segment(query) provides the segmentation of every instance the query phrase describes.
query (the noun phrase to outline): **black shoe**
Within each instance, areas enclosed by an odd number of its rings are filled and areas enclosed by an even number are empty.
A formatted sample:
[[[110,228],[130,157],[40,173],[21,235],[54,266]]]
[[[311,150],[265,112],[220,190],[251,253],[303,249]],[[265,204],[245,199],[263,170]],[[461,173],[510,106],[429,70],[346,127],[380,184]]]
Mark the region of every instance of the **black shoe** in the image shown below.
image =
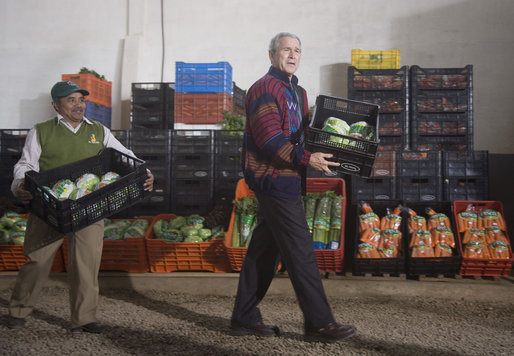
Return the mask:
[[[278,327],[273,325],[266,325],[261,322],[256,322],[258,323],[244,325],[234,324],[230,325],[230,331],[231,335],[236,336],[252,335],[259,336],[267,337],[278,336],[280,335],[280,331]]]
[[[24,318],[19,318],[8,315],[7,320],[7,327],[11,329],[19,329],[24,327],[26,322],[26,319]]]
[[[93,322],[78,327],[72,328],[70,331],[73,333],[87,332],[90,333],[101,333],[105,330],[106,326],[97,322]]]
[[[315,329],[310,329],[306,330],[305,335],[305,341],[314,342],[333,342],[341,340],[352,336],[356,333],[356,329],[352,326],[339,324],[335,322],[333,322],[323,327]]]

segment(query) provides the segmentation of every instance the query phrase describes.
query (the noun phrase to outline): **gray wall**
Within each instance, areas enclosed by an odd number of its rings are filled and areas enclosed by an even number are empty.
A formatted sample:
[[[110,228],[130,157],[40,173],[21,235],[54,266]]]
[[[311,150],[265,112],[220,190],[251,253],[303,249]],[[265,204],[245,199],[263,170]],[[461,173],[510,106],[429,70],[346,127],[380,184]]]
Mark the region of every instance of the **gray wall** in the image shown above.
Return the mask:
[[[323,1],[303,0],[190,0],[163,0],[162,27],[161,22],[161,0],[51,0],[1,0],[0,5],[0,108],[0,128],[27,128],[53,114],[49,104],[49,88],[64,74],[75,73],[84,66],[103,74],[113,82],[113,129],[129,128],[131,82],[171,82],[175,80],[175,61],[194,62],[229,61],[233,68],[233,79],[239,87],[246,89],[268,69],[267,45],[271,37],[279,31],[296,32],[302,39],[304,52],[298,75],[302,84],[308,91],[311,105],[319,93],[344,97],[346,93],[346,69],[351,62],[351,49],[401,49],[401,65],[441,68],[474,65],[474,129],[475,149],[508,154],[514,153],[514,120],[511,107],[514,78],[512,63],[514,56],[514,0],[327,0]]]

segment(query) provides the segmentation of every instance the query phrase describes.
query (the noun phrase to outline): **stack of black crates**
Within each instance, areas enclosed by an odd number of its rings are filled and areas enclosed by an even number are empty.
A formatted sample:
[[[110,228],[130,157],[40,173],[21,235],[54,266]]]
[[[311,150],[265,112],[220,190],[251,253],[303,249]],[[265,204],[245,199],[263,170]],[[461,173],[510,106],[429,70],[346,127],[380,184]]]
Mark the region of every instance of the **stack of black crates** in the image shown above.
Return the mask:
[[[351,176],[351,203],[356,204],[362,200],[383,200],[396,199],[406,201],[425,201],[488,200],[488,151],[473,151],[473,130],[472,65],[468,65],[463,68],[421,68],[417,66],[404,66],[399,69],[360,69],[349,66],[348,75],[348,95],[350,99],[374,103],[380,105],[379,123],[379,133],[380,139],[379,150],[372,175],[368,178]]]
[[[131,110],[131,128],[135,129],[139,128],[146,129],[173,129],[174,121],[174,83],[168,83],[154,82],[152,83],[132,83]]]
[[[0,144],[1,148],[0,153],[0,197],[4,197],[14,201],[16,200],[10,189],[13,178],[13,172],[14,166],[21,156],[26,137],[29,130],[27,129],[17,129],[13,130],[5,129],[0,131]]]

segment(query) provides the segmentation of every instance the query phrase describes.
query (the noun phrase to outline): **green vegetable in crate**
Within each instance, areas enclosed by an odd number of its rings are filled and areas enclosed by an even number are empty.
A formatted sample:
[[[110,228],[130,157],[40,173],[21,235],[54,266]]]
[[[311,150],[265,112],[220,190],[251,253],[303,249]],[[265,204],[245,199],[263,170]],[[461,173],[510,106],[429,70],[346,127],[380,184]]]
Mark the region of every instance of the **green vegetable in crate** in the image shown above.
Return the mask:
[[[323,125],[322,130],[327,132],[334,133],[341,135],[347,136],[349,131],[350,127],[344,120],[338,118],[332,117],[328,117],[330,118],[326,119]],[[330,136],[329,139],[332,142],[339,144],[347,144],[348,139],[343,142],[343,138],[336,136]]]
[[[187,219],[187,224],[190,225],[194,226],[196,228],[202,228],[205,220],[202,216],[195,214],[191,214]]]
[[[26,231],[27,221],[27,219],[23,218],[21,218],[21,219],[17,221],[13,224],[12,229],[14,231]]]
[[[317,203],[320,197],[320,193],[307,193],[305,196],[304,205],[305,205],[304,209],[307,222],[311,235],[312,235],[314,223],[314,218],[316,210]]]
[[[21,231],[12,231],[8,234],[10,234],[10,237],[12,244],[18,245],[22,245],[24,244],[25,232]]]
[[[2,245],[11,244],[12,242],[9,232],[5,228],[1,227],[0,228],[0,245]]]
[[[124,231],[123,238],[140,237],[144,236],[146,230],[145,228],[141,226],[136,224],[137,225],[132,224]]]
[[[62,179],[57,182],[53,185],[52,190],[57,199],[62,200],[68,199],[71,194],[77,188],[75,184],[75,183],[68,179]]]
[[[90,191],[92,191],[95,187],[95,186],[100,180],[98,176],[92,173],[85,173],[78,178],[75,183],[77,188],[84,188]]]
[[[327,191],[322,194],[316,209],[316,212],[314,220],[313,233],[312,237],[313,239],[313,249],[326,249],[328,242],[328,232],[330,229],[330,221],[332,205],[332,195],[335,194],[331,191]]]
[[[88,189],[83,187],[84,188],[80,188],[76,189],[70,194],[69,199],[70,199],[74,200],[79,199],[86,195],[91,193],[92,191]]]
[[[203,241],[207,241],[211,238],[212,234],[212,233],[211,229],[205,228],[201,228],[203,229],[199,229],[198,234],[202,239]]]
[[[168,231],[168,221],[163,219],[160,219],[156,221],[153,226],[153,231],[156,238],[162,238],[163,234],[167,229]]]
[[[327,249],[338,249],[340,245],[341,232],[342,222],[342,209],[343,201],[344,197],[340,195],[335,195],[332,199],[331,213],[330,224],[330,230],[328,236],[328,240]]]
[[[236,214],[239,214],[239,226],[238,230],[240,235],[239,239],[240,243],[240,246],[247,247],[250,241],[252,232],[256,222],[257,205],[257,201],[255,197],[242,197],[235,202],[236,208]]]
[[[104,226],[104,240],[122,240],[125,232],[127,228],[132,224],[129,220],[123,219],[125,220],[121,220],[113,222],[109,225],[108,226]]]
[[[108,172],[103,175],[102,174],[101,180],[102,182],[111,183],[116,181],[122,177],[117,173],[112,171],[111,171],[109,172]]]
[[[18,213],[14,212],[6,212],[0,219],[0,224],[4,227],[8,229],[12,228],[13,225],[18,221],[22,219],[22,218]]]
[[[356,138],[368,140],[372,140],[374,136],[373,130],[373,126],[369,125],[367,122],[363,121],[359,121],[359,122],[354,123],[350,126],[348,136]]]
[[[169,229],[165,231],[164,231],[162,235],[162,239],[163,239],[170,242],[182,242],[183,240],[182,236],[179,230],[175,229]]]
[[[203,242],[203,241],[202,237],[197,234],[196,235],[192,235],[188,236],[184,239],[184,242],[191,243]]]
[[[174,218],[172,218],[169,222],[170,228],[176,229],[180,229],[181,228],[187,224],[187,220],[186,217],[182,216],[178,216]]]

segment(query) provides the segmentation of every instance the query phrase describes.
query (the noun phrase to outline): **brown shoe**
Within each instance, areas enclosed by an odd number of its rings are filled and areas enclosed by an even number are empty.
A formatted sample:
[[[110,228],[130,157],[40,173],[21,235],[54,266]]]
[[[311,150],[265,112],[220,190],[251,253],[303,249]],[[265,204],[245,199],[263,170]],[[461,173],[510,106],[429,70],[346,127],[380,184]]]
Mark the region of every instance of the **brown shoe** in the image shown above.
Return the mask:
[[[333,322],[321,328],[314,329],[310,329],[306,330],[304,340],[311,342],[333,342],[341,340],[352,336],[356,333],[356,329],[352,326],[339,324],[335,322]]]
[[[278,327],[273,325],[266,325],[261,322],[256,322],[258,323],[244,325],[234,324],[230,325],[230,334],[234,336],[238,336],[251,335],[267,337],[278,336],[280,335],[280,331]]]

